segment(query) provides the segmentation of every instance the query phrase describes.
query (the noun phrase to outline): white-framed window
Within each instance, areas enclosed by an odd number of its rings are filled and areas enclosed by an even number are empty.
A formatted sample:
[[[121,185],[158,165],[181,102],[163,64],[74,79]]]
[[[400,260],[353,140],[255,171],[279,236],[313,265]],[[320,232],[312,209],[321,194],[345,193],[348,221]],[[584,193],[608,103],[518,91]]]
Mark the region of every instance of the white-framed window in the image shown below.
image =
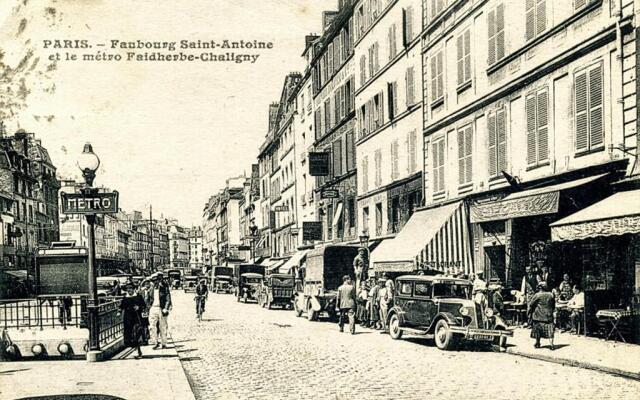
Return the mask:
[[[491,65],[501,60],[505,55],[505,34],[504,29],[505,25],[504,14],[504,4],[500,3],[494,8],[488,12],[488,64]]]
[[[530,166],[536,166],[545,163],[549,161],[549,99],[548,90],[546,87],[530,93],[526,97],[525,104],[527,135],[527,164]]]
[[[489,141],[489,176],[494,177],[500,175],[501,171],[506,170],[506,120],[505,111],[502,107],[493,112],[490,113],[487,118]]]
[[[525,39],[528,41],[533,39],[544,32],[547,26],[547,17],[546,0],[525,0]]]
[[[445,186],[445,179],[444,175],[445,171],[445,136],[432,142],[432,160],[433,180],[432,178],[433,192],[434,194],[438,194],[444,192]]]
[[[471,53],[470,29],[467,29],[459,35],[456,40],[457,60],[457,84],[459,87],[471,81]]]
[[[441,49],[434,54],[433,54],[430,60],[431,86],[431,99],[432,105],[440,102],[444,100],[444,51]]]
[[[458,152],[458,176],[460,185],[466,184],[472,182],[472,161],[473,139],[473,127],[471,123],[462,127],[457,130]]]
[[[578,71],[574,75],[575,130],[576,152],[592,151],[602,149],[604,144],[604,121],[603,94],[604,90],[603,85],[603,63],[599,62],[588,67]]]

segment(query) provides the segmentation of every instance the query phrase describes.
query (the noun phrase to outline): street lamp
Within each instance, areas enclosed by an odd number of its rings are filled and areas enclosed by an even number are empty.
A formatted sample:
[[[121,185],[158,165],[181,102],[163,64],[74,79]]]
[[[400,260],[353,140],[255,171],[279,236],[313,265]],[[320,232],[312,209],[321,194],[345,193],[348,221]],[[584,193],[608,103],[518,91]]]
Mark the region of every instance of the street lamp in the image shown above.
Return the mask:
[[[88,266],[89,310],[89,323],[90,331],[89,350],[94,351],[100,350],[98,326],[98,321],[97,308],[98,304],[95,255],[95,228],[96,214],[86,214],[86,219],[89,226],[88,239],[89,243]],[[100,161],[97,155],[93,151],[91,143],[86,143],[82,153],[77,162],[77,166],[81,170],[86,183],[86,187],[82,189],[82,193],[89,195],[98,191],[92,187],[96,172],[100,165]]]

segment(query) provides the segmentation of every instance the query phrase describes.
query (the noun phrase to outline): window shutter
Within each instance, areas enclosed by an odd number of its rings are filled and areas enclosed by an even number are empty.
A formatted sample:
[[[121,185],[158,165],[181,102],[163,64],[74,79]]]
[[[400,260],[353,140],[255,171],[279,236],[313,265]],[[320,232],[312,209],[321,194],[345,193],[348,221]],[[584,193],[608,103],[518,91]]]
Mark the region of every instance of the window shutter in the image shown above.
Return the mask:
[[[536,0],[526,0],[525,5],[526,26],[525,29],[525,37],[527,41],[532,40],[535,36],[535,17],[536,9],[535,4]]]
[[[437,9],[437,1],[439,0],[431,0],[431,20],[433,20],[436,16],[438,12]]]
[[[438,93],[437,86],[437,56],[433,55],[430,61],[431,79],[431,100],[432,102],[438,99],[437,95]]]
[[[536,164],[537,160],[536,147],[536,96],[532,94],[532,95],[527,96],[525,106],[526,110],[527,146],[527,164],[529,165]]]
[[[411,67],[406,70],[406,104],[407,108],[412,105],[415,101],[415,96],[414,73],[414,69],[415,68]]]
[[[602,64],[599,64],[589,71],[589,133],[590,131],[589,140],[590,140],[589,147],[592,149],[601,146],[603,143],[603,89]]]
[[[574,0],[574,9],[577,10],[580,8],[581,8],[586,5],[587,1],[588,0]]]
[[[362,55],[360,59],[360,73],[361,87],[366,81],[366,56],[364,55]]]
[[[463,37],[464,45],[464,82],[470,81],[471,77],[471,63],[470,40],[470,30],[466,30]]]
[[[496,62],[496,10],[491,10],[488,14],[488,64],[491,65]]]
[[[438,99],[442,98],[444,95],[443,91],[444,89],[444,80],[443,55],[443,51],[439,51],[437,57],[438,81]]]
[[[495,55],[497,60],[501,60],[505,55],[505,36],[504,29],[505,25],[504,12],[504,4],[499,4],[496,8],[496,36],[495,41],[496,51]]]
[[[459,180],[459,184],[465,183],[466,169],[466,164],[465,157],[466,159],[465,148],[465,130],[460,128],[457,132],[458,148],[458,155],[459,163],[458,170]]]
[[[465,183],[472,182],[472,171],[473,173],[472,166],[473,134],[473,129],[471,124],[465,130]]]
[[[398,92],[397,83],[395,80],[392,84],[393,91],[393,102],[392,100],[393,108],[393,112],[394,116],[397,116],[398,112],[398,101],[397,96],[398,98]]]
[[[497,148],[497,162],[496,175],[502,171],[506,170],[506,125],[505,110],[499,110],[496,114]]]
[[[537,0],[536,19],[536,35],[540,34],[546,30],[546,0]]]
[[[362,174],[361,172],[362,180],[361,186],[365,194],[368,190],[368,156],[364,156],[362,162]]]
[[[440,141],[439,146],[439,165],[440,163],[439,170],[439,190],[442,191],[444,190],[444,179],[445,157],[445,141],[444,139]]]
[[[548,109],[548,90],[544,90],[537,93],[537,136],[538,158],[538,162],[549,160],[549,148]]]
[[[496,159],[497,153],[497,129],[496,114],[492,113],[493,114],[489,114],[487,122],[488,124],[489,148],[489,175],[492,177],[497,175],[497,163]]]
[[[374,43],[374,55],[375,53],[374,62],[374,69],[376,73],[379,69],[379,45],[376,41],[376,43]]]
[[[403,8],[402,11],[402,29],[403,27],[402,34],[402,38],[403,46],[406,47],[409,42],[408,23],[408,17],[407,12],[408,14],[408,9]]]
[[[439,142],[435,142],[432,147],[433,159],[432,158],[433,170],[433,191],[438,193],[439,189],[439,180],[440,182],[439,173]]]
[[[588,110],[587,87],[587,71],[583,71],[575,75],[574,80],[575,117],[576,135],[576,151],[584,151],[588,149]]]
[[[463,35],[459,35],[456,40],[457,58],[457,83],[459,87],[464,82],[464,41]]]
[[[393,30],[394,25],[392,24],[388,29],[388,37],[389,59],[390,61],[394,57],[396,52],[395,49],[394,41]]]
[[[413,29],[413,6],[409,6],[406,10],[405,16],[406,30],[406,44],[408,45],[412,40],[414,36]]]
[[[379,121],[380,125],[384,124],[384,91],[382,90],[379,94],[378,114]]]

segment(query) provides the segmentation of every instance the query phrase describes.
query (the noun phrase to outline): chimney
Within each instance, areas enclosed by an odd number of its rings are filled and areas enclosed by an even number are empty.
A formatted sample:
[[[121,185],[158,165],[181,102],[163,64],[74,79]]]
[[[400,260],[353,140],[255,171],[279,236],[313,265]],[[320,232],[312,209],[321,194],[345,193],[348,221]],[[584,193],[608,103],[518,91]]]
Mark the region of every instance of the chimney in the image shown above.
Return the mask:
[[[269,109],[269,123],[268,128],[269,132],[270,132],[275,124],[279,103],[275,102],[270,104]]]
[[[336,11],[324,11],[322,15],[322,19],[323,31],[324,33],[328,29],[335,18],[338,14],[338,12]]]
[[[305,49],[306,49],[314,43],[319,37],[319,36],[314,34],[310,34],[305,36]]]

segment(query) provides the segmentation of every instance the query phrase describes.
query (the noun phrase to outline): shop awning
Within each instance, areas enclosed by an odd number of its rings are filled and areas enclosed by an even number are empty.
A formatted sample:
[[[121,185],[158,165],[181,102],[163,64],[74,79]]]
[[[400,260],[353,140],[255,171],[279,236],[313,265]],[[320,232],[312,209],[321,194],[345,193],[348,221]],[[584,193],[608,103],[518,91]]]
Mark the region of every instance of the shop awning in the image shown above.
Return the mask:
[[[286,259],[277,259],[279,260],[274,260],[274,261],[270,266],[266,267],[266,270],[270,273],[274,273],[278,272],[279,268],[288,260]]]
[[[627,234],[640,233],[640,190],[632,190],[613,194],[601,201],[556,222],[550,224],[552,241],[564,241],[577,240],[601,236],[611,236]]]
[[[339,223],[340,219],[342,215],[343,208],[343,204],[342,203],[338,203],[334,214],[332,226],[335,228]]]
[[[524,217],[558,213],[560,194],[561,191],[572,189],[595,181],[607,175],[607,173],[593,176],[553,185],[512,193],[501,200],[482,204],[475,204],[470,207],[470,219],[471,223],[476,223],[501,220]]]
[[[411,272],[417,269],[433,269],[443,271],[450,267],[456,272],[464,272],[469,273],[473,271],[473,262],[466,209],[462,201],[435,208],[419,211],[414,213],[404,227],[395,238],[383,241],[371,254],[371,264],[376,272]]]
[[[293,256],[283,264],[280,266],[278,272],[281,273],[288,273],[292,268],[296,267],[296,268],[300,266],[300,264],[306,257],[308,250],[300,250],[293,254]]]
[[[265,259],[261,261],[259,265],[266,266],[264,267],[268,268],[272,266],[280,260],[276,260],[269,258],[265,258]]]

